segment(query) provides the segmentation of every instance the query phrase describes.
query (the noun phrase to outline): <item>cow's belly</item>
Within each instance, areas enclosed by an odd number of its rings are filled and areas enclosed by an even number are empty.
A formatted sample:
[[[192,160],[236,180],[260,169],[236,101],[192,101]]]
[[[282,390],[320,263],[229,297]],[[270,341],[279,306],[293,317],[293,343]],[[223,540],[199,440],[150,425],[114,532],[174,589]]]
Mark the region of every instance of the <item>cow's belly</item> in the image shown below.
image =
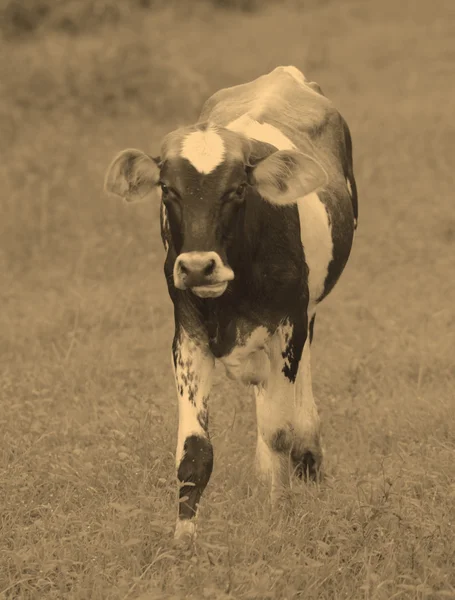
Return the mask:
[[[330,263],[333,257],[333,244],[332,233],[327,211],[325,206],[316,193],[312,193],[297,200],[297,204],[300,223],[300,233],[306,261],[309,271],[308,280],[310,312],[324,292],[326,280]]]
[[[242,339],[238,338],[236,345],[228,355],[224,356],[219,359],[223,364],[229,377],[242,382],[247,385],[257,385],[266,381],[270,370],[270,362],[267,350],[267,341],[270,335],[268,331],[265,327],[258,327],[252,331],[246,339]]]

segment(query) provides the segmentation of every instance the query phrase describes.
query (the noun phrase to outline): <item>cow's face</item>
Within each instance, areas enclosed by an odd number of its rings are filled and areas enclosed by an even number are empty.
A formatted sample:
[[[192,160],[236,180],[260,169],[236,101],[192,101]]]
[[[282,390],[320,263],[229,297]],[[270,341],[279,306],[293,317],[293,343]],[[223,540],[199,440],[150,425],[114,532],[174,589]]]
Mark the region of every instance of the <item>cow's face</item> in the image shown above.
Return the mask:
[[[163,141],[160,159],[154,159],[136,150],[126,150],[116,157],[106,173],[105,189],[130,201],[153,195],[161,197],[165,210],[166,228],[177,256],[174,264],[173,275],[175,287],[182,290],[188,289],[200,297],[217,297],[223,294],[235,275],[227,259],[228,251],[243,205],[251,194],[258,194],[273,204],[288,204],[320,187],[325,181],[325,173],[314,159],[297,151],[278,151],[270,145],[248,140],[240,134],[221,128],[200,124],[194,127],[181,129],[171,133]]]
[[[225,291],[229,281],[234,279],[234,273],[228,262],[228,246],[247,191],[248,183],[246,169],[241,161],[233,162],[224,161],[209,174],[199,172],[187,159],[177,157],[165,161],[162,166],[160,176],[160,184],[162,191],[162,201],[165,207],[169,230],[177,256],[173,272],[175,286],[180,289],[190,288],[196,295],[207,297],[219,296]]]
[[[180,289],[190,289],[197,295],[203,297],[217,297],[224,293],[230,281],[236,276],[228,260],[228,249],[236,223],[240,216],[247,193],[251,191],[246,164],[244,143],[237,135],[227,130],[218,130],[208,127],[198,128],[189,128],[174,132],[165,138],[161,151],[160,185],[171,237],[177,255],[173,271],[174,285]]]

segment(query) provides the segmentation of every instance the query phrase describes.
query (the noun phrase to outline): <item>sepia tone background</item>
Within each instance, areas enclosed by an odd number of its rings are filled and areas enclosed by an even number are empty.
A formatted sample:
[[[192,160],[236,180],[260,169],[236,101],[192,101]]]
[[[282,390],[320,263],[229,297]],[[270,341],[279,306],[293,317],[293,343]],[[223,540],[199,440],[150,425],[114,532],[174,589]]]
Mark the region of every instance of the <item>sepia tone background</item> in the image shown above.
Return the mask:
[[[151,0],[1,0],[0,11],[0,599],[267,599],[455,599],[455,298],[454,119],[455,9],[452,1],[412,2],[354,0],[171,2]],[[177,412],[170,362],[173,319],[162,270],[164,255],[159,234],[158,205],[126,206],[102,195],[103,174],[114,154],[129,146],[157,154],[162,136],[179,125],[196,121],[201,104],[214,90],[254,78],[281,64],[295,64],[331,98],[351,126],[360,206],[359,225],[350,262],[336,289],[319,310],[312,356],[314,388],[323,422],[327,477],[321,487],[296,483],[289,511],[269,513],[266,491],[254,479],[255,413],[250,393],[218,373],[212,401],[211,424],[216,466],[202,504],[197,552],[193,557],[171,546],[176,513],[174,467]]]

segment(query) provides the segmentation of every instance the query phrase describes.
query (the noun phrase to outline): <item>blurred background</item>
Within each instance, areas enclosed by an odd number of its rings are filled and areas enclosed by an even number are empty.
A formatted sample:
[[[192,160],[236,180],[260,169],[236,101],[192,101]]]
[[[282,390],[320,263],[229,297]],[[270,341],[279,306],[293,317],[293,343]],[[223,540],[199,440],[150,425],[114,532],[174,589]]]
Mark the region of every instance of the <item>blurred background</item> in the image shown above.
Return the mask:
[[[37,503],[38,481],[42,504],[61,496],[56,481],[67,484],[75,468],[82,478],[71,483],[82,494],[68,513],[89,518],[104,506],[100,496],[85,517],[86,487],[103,485],[105,497],[157,498],[154,512],[173,524],[173,457],[177,416],[169,354],[173,332],[172,309],[162,272],[164,254],[159,235],[159,207],[148,204],[128,206],[102,195],[104,172],[115,154],[128,146],[157,154],[163,135],[181,124],[195,122],[205,99],[218,89],[250,80],[280,65],[295,64],[330,97],[350,125],[354,148],[354,168],[359,190],[359,224],[350,261],[336,289],[318,313],[313,354],[314,389],[323,418],[329,469],[335,476],[379,473],[379,458],[418,454],[408,465],[413,481],[423,481],[430,470],[453,482],[455,362],[455,295],[454,122],[455,4],[450,0],[399,2],[395,0],[197,0],[0,0],[0,416],[6,512],[24,502]],[[254,408],[246,393],[219,379],[215,387],[212,428],[222,472],[214,470],[214,482],[234,491],[239,473],[225,473],[231,462],[247,473],[254,451]],[[22,558],[33,578],[44,566],[33,550],[22,517],[1,536],[28,550],[20,559],[7,546],[0,584],[22,578]],[[74,559],[58,527],[46,533],[47,545]],[[138,465],[148,473],[140,491],[131,473]],[[98,554],[99,545],[84,541],[84,552]],[[439,563],[454,575],[440,545]],[[216,484],[207,496],[216,507]],[[164,485],[165,492],[150,493],[154,485]]]

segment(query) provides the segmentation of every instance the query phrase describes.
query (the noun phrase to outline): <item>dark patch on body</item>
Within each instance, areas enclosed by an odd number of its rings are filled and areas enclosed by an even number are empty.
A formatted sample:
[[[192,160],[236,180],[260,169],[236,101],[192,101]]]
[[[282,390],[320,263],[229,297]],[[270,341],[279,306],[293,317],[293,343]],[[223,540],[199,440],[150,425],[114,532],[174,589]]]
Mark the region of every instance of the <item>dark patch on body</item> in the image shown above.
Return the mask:
[[[336,225],[332,225],[333,257],[329,264],[325,284],[323,297],[326,297],[332,290],[339,279],[345,267],[349,257],[351,249],[354,227],[353,222],[348,215],[340,215]]]
[[[303,350],[303,348],[307,338],[307,319],[304,312],[302,311],[298,318],[293,321],[289,318],[284,323],[292,326],[292,331],[291,335],[285,335],[285,340],[286,344],[285,349],[282,353],[282,356],[285,362],[282,371],[287,379],[292,383],[295,383]]]
[[[184,447],[184,456],[178,468],[177,476],[182,485],[179,491],[179,518],[184,519],[190,519],[194,517],[202,494],[210,478],[213,467],[213,448],[209,439],[200,436],[192,435],[185,440]],[[194,485],[184,485],[185,481]]]
[[[232,319],[229,311],[222,312],[223,303],[215,302],[207,302],[205,307],[206,321],[206,326],[208,337],[208,344],[211,351],[217,359],[230,353],[236,344],[236,324],[235,319]]]
[[[332,252],[332,259],[329,263],[323,291],[317,300],[319,304],[332,290],[338,281],[345,267],[350,255],[354,233],[354,227],[353,214],[351,204],[351,200],[346,187],[340,187],[335,190],[331,190],[330,194],[325,191],[319,192],[318,195],[321,201],[325,206],[328,215],[331,228],[332,240],[333,247]]]
[[[351,190],[351,200],[354,217],[356,221],[355,228],[357,228],[358,220],[358,195],[356,182],[353,170],[353,151],[352,140],[349,128],[344,118],[340,115],[339,117],[343,132],[344,140],[345,160],[343,165],[344,173],[350,184]]]
[[[311,319],[310,321],[309,328],[309,336],[310,344],[311,344],[313,340],[314,332],[315,319],[316,315],[314,314]]]

